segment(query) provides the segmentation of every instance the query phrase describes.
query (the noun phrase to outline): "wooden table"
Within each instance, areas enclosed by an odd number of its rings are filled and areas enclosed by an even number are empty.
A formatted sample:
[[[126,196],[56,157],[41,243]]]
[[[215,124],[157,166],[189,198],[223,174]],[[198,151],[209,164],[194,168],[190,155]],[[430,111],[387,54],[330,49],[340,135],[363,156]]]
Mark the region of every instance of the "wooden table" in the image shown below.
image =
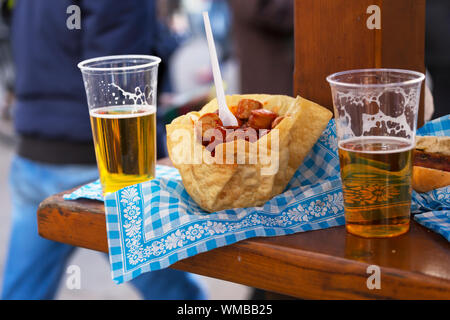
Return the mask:
[[[269,291],[300,298],[327,299],[450,299],[450,244],[441,236],[411,221],[411,231],[405,235],[389,239],[363,239],[346,233],[344,226],[277,237],[248,239],[229,246],[215,249],[175,263],[173,268],[255,287]],[[103,203],[91,200],[64,201],[62,192],[47,199],[41,203],[38,212],[38,222],[39,234],[45,238],[97,251],[108,252],[105,218]],[[373,273],[367,273],[368,265],[378,265],[381,271],[381,289],[369,290],[366,284],[368,278]],[[159,164],[171,164],[165,158]]]

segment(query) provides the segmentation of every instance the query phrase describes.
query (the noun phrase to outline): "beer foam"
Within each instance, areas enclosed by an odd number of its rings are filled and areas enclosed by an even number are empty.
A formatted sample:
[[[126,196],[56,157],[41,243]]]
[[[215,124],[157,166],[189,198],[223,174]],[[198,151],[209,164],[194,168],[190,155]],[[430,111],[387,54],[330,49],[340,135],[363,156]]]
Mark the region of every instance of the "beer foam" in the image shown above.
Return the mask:
[[[417,113],[419,91],[414,88],[391,87],[387,87],[382,89],[368,89],[366,93],[362,94],[361,90],[341,90],[339,89],[335,91],[335,106],[339,114],[339,118],[336,123],[342,139],[355,136],[368,136],[372,135],[374,130],[383,131],[383,133],[395,136],[401,136],[410,139],[414,139],[415,123],[415,116]],[[360,132],[356,132],[352,126],[352,115],[350,111],[352,108],[356,109],[355,116],[362,113],[361,118],[361,123],[355,125],[361,128]],[[382,111],[387,108],[393,113],[393,108],[388,108],[395,103],[398,104],[397,114],[387,114]],[[387,100],[392,99],[389,103],[380,99],[384,96]],[[353,123],[358,123],[359,119],[354,119]],[[357,109],[362,107],[362,111]]]
[[[127,99],[132,100],[134,105],[148,105],[148,102],[147,102],[150,97],[153,91],[149,90],[148,91],[148,95],[145,95],[145,92],[142,91],[140,87],[136,87],[134,91],[134,93],[128,92],[122,89],[121,87],[114,83],[110,83],[109,86],[112,86],[120,91],[123,96]],[[116,97],[114,91],[112,94],[116,101],[120,98]],[[147,91],[148,86],[146,86],[144,91]],[[125,104],[125,101],[122,102]]]
[[[125,105],[121,106],[108,106],[94,109],[90,110],[90,116],[97,118],[119,119],[124,118],[129,118],[145,116],[150,115],[156,113],[156,106],[152,105]],[[116,114],[111,114],[111,112],[119,112]]]
[[[359,137],[347,139],[339,142],[338,145],[339,149],[351,152],[359,153],[372,154],[381,154],[398,153],[410,150],[414,148],[414,144],[409,139],[397,137],[381,136],[365,136],[363,137]],[[375,143],[386,144],[389,142],[403,147],[387,150],[360,150],[349,148],[344,147],[345,144],[354,143],[363,144]]]

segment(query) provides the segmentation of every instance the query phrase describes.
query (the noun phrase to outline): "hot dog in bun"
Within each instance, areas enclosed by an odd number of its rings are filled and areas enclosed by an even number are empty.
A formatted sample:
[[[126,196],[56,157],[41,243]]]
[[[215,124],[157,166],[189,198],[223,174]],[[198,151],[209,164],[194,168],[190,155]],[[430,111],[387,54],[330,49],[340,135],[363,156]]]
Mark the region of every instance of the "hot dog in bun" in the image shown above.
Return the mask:
[[[428,192],[432,190],[450,185],[450,137],[424,136],[416,138],[416,146],[414,152],[412,186],[417,192]]]

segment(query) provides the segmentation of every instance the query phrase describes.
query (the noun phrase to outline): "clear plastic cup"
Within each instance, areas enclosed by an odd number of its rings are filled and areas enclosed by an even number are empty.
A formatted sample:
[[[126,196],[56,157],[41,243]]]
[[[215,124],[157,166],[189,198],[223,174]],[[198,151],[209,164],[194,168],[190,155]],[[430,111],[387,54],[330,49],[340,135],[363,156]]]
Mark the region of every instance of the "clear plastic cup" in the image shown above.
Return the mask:
[[[159,57],[142,55],[121,55],[95,58],[83,61],[78,64],[83,76],[89,110],[97,162],[102,186],[104,193],[114,192],[124,187],[149,180],[154,178],[156,161],[156,110],[157,78],[158,66],[161,61]]]
[[[396,69],[363,69],[340,72],[326,77],[331,87],[337,130],[347,232],[364,237],[390,237],[402,234],[409,230],[411,198],[411,182],[413,153],[421,88],[425,76],[420,72]]]

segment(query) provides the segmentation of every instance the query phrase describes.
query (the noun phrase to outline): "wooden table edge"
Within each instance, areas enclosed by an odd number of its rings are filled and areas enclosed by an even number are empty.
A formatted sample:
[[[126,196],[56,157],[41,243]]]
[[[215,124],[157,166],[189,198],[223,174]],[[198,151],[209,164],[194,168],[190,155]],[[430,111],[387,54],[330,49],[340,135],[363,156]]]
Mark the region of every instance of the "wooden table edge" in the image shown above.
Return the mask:
[[[215,249],[180,261],[172,265],[172,268],[229,281],[299,298],[322,299],[450,299],[450,281],[429,275],[381,266],[382,284],[381,290],[369,290],[366,285],[367,278],[371,275],[367,273],[368,263],[309,251],[282,247],[257,238],[240,241],[231,245]],[[108,252],[106,233],[106,224],[103,206],[101,202],[90,200],[64,201],[65,208],[55,204],[60,202],[65,192],[49,197],[41,203],[38,210],[38,224],[39,234],[45,238],[97,251]],[[63,228],[65,219],[72,219],[70,226],[77,226],[78,234],[76,238],[71,237],[71,232]],[[82,209],[85,202],[92,202],[96,208],[87,212]],[[60,226],[59,230],[44,227],[48,222]],[[97,241],[82,241],[92,237],[92,232],[95,233]],[[211,261],[216,261],[217,265],[211,269]],[[89,215],[88,219],[82,215]],[[231,268],[233,272],[226,272]]]

